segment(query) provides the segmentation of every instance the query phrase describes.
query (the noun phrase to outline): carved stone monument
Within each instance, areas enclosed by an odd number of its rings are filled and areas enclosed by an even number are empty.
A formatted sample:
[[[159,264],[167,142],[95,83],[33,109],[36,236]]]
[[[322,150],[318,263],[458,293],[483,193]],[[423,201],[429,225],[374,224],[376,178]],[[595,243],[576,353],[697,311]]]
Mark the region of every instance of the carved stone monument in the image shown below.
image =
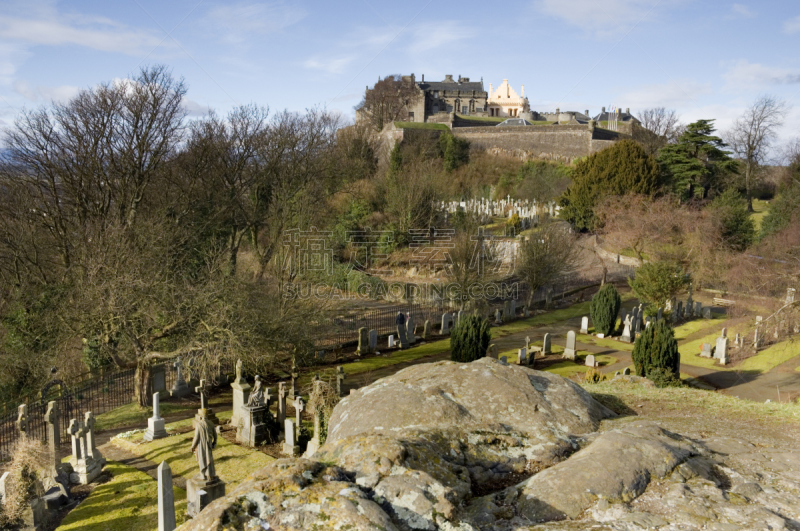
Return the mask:
[[[204,508],[214,500],[225,495],[225,483],[216,475],[214,466],[213,451],[217,443],[217,435],[214,426],[205,414],[205,410],[201,409],[202,412],[195,422],[195,430],[191,448],[196,457],[200,471],[186,482],[187,498],[187,512],[190,517],[194,517]]]
[[[188,384],[184,378],[183,373],[183,365],[181,360],[179,357],[173,365],[177,373],[176,375],[176,379],[170,392],[170,396],[173,398],[182,398],[189,395],[191,391]]]
[[[238,427],[241,419],[241,407],[248,402],[251,390],[251,386],[242,375],[242,362],[240,358],[236,363],[235,369],[236,373],[235,379],[231,385],[233,392],[233,405],[231,419],[231,425]]]
[[[160,415],[160,404],[159,393],[153,393],[153,413],[152,417],[148,419],[148,427],[143,437],[143,440],[148,441],[167,437],[168,435],[165,429],[165,420]]]

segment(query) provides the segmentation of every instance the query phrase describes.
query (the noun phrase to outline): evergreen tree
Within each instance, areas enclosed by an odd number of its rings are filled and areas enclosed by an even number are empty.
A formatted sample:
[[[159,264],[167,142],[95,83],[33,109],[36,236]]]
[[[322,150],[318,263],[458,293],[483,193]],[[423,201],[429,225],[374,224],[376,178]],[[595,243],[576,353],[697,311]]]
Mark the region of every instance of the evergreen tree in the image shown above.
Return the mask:
[[[780,231],[790,224],[794,215],[800,212],[800,156],[798,156],[790,166],[790,173],[789,178],[781,187],[777,195],[770,203],[767,215],[763,218],[761,226],[760,239]]]
[[[621,305],[621,298],[615,286],[611,284],[605,284],[592,299],[590,306],[590,313],[595,332],[609,335],[613,332],[616,325],[616,321]]]
[[[755,237],[755,226],[748,210],[747,201],[735,188],[729,188],[715,198],[710,206],[721,226],[721,235],[726,245],[734,251],[743,251],[752,243]]]
[[[489,324],[487,320],[475,315],[465,315],[459,321],[452,330],[450,340],[451,360],[459,362],[470,362],[485,356],[489,345],[490,339]]]
[[[654,371],[667,371],[677,378],[679,375],[680,355],[672,327],[664,320],[652,323],[642,331],[641,335],[636,339],[632,353],[635,372],[638,376],[646,377]]]
[[[666,302],[687,286],[691,279],[690,275],[685,273],[680,265],[667,261],[645,263],[637,270],[635,278],[629,280],[629,284],[637,298],[657,308],[665,306]]]
[[[561,198],[561,217],[580,230],[593,230],[595,225],[594,207],[604,195],[621,195],[632,193],[654,196],[659,190],[661,185],[661,177],[658,165],[653,157],[647,154],[640,144],[631,140],[623,140],[606,149],[579,161],[575,166],[573,173],[573,182]]]
[[[444,132],[439,138],[439,145],[443,158],[443,166],[446,171],[451,172],[461,166],[469,163],[469,141],[455,137],[451,132]]]
[[[665,146],[661,149],[658,161],[672,189],[682,200],[707,197],[709,191],[718,190],[720,186],[720,176],[726,173],[735,173],[737,169],[736,162],[729,157],[729,152],[724,150],[726,144],[718,137],[712,134],[715,130],[713,124],[714,120],[700,120],[688,125],[686,130],[680,137],[678,143]]]

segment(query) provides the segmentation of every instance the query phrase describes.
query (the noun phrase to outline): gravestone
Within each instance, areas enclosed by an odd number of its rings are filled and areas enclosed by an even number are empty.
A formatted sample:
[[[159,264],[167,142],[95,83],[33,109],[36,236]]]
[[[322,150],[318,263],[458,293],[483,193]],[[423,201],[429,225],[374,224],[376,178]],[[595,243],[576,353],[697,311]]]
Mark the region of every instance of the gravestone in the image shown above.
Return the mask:
[[[588,334],[589,320],[587,316],[583,316],[581,320],[581,324],[580,333],[583,334]]]
[[[727,337],[719,337],[716,341],[716,348],[714,356],[715,358],[719,359],[722,365],[726,365],[728,362],[727,350],[728,348],[728,341]]]
[[[241,407],[240,420],[235,440],[244,446],[253,447],[257,447],[271,438],[266,422],[267,414],[269,416],[268,401],[264,404],[251,402]]]
[[[311,403],[316,405],[311,408],[311,412],[313,424],[313,435],[307,446],[306,451],[303,455],[305,458],[309,458],[314,455],[321,445],[321,417],[323,412],[319,406],[322,394],[321,386],[323,382],[315,381],[312,392]]]
[[[27,435],[28,427],[28,412],[26,404],[22,404],[18,406],[18,415],[15,424],[16,429],[20,432],[21,437],[25,437]]]
[[[397,334],[398,338],[397,339],[399,343],[399,348],[402,349],[407,348],[408,344],[406,333],[406,328],[404,324],[402,325],[397,325]]]
[[[94,436],[95,420],[91,412],[87,412],[83,423],[72,418],[68,430],[72,438],[72,457],[69,462],[73,470],[70,476],[70,482],[78,484],[89,484],[101,473],[105,460],[96,448]]]
[[[182,398],[189,395],[191,392],[188,384],[184,378],[183,373],[183,366],[181,358],[177,358],[173,365],[173,366],[176,371],[176,378],[169,395],[173,398]]]
[[[707,306],[702,308],[702,315],[704,319],[712,319],[712,308]]]
[[[60,429],[59,410],[57,401],[50,401],[46,412],[44,418],[46,425],[46,433],[50,463],[53,468],[49,471],[57,477],[61,468],[61,460],[59,455],[60,447],[60,439],[61,433]]]
[[[629,367],[625,367],[623,371],[623,375],[630,375],[631,373],[631,371]]]
[[[727,337],[727,328],[725,327],[723,327],[720,338],[721,337]]]
[[[703,308],[702,303],[698,301],[698,302],[695,303],[694,314],[695,317],[699,317],[704,316],[703,313]],[[710,309],[709,307],[709,311],[710,313]]]
[[[635,332],[636,334],[640,334],[642,330],[642,317],[640,313],[637,317],[635,324]]]
[[[296,421],[296,425],[298,428],[298,430],[301,425],[302,419],[302,413],[305,409],[305,403],[301,397],[297,396],[293,403],[295,409]]]
[[[186,482],[187,502],[187,514],[193,518],[208,505],[215,500],[225,495],[225,483],[216,475],[214,466],[213,451],[217,443],[217,434],[214,426],[206,415],[204,410],[202,416],[196,420],[194,436],[191,447],[191,452],[195,453],[200,471]]]
[[[337,396],[341,397],[344,396],[343,389],[343,382],[346,376],[342,366],[336,366],[336,384]]]
[[[510,300],[507,300],[503,301],[503,315],[506,319],[507,320],[511,320],[513,317],[511,313],[511,302]]]
[[[755,329],[754,334],[754,336],[753,347],[757,349],[761,347],[763,343],[763,335],[759,324]]]
[[[701,351],[700,355],[703,357],[710,358],[712,357],[712,353],[711,351],[712,347],[711,344],[707,343],[703,343],[701,347]]]
[[[426,340],[430,339],[431,335],[431,325],[430,320],[426,320],[423,327],[422,338]]]
[[[529,349],[530,347],[530,337],[528,336],[526,336],[526,342],[525,340],[526,345],[526,349]]]
[[[176,518],[175,514],[173,485],[171,469],[165,460],[157,467],[158,489],[158,531],[173,531],[176,527]]]
[[[570,330],[567,334],[566,343],[566,347],[564,351],[564,358],[574,360],[576,356],[576,335],[574,331]]]
[[[235,378],[231,386],[233,390],[233,403],[232,414],[230,424],[238,428],[241,420],[241,408],[248,402],[252,388],[243,376],[243,367],[241,359],[238,359],[235,366]]]
[[[377,348],[378,336],[377,331],[375,330],[370,330],[369,333],[369,344],[370,350],[371,352],[375,352]]]
[[[785,304],[787,305],[791,304],[795,302],[796,289],[794,288],[787,288],[787,292],[785,300]]]
[[[645,329],[649,327],[651,323],[651,317],[647,317],[645,320]]]
[[[296,443],[295,430],[295,422],[290,418],[286,418],[284,424],[284,432],[285,436],[284,443],[282,447],[282,454],[294,457],[299,454],[299,447]]]
[[[586,356],[585,363],[586,366],[594,368],[596,366],[595,357],[593,354],[590,354]]]
[[[450,329],[449,325],[450,321],[450,317],[448,313],[444,313],[441,318],[441,322],[440,335],[447,335],[450,333]]]
[[[659,321],[661,321],[663,317],[664,308],[660,307],[661,308],[658,308],[656,320]]]
[[[286,417],[286,398],[287,394],[285,382],[279,382],[278,386],[277,399],[277,416],[278,424],[281,428],[284,424],[284,421]]]
[[[459,310],[457,314],[457,322],[459,322],[460,323],[463,318],[466,314],[465,313],[463,310]]]
[[[502,324],[502,313],[500,309],[497,309],[495,312],[495,323],[498,324]]]
[[[551,354],[552,350],[551,347],[551,337],[549,333],[545,333],[544,336],[542,349],[542,353],[545,355]]]
[[[160,415],[160,402],[159,393],[153,393],[153,412],[152,417],[148,418],[148,427],[143,437],[143,440],[148,441],[153,441],[153,440],[167,437],[168,435],[165,429],[165,420]]]
[[[490,344],[487,349],[487,357],[498,359],[498,354],[499,354],[497,346],[494,344]]]
[[[513,298],[510,302],[510,310],[509,314],[512,319],[516,319],[517,301]]]
[[[150,373],[153,393],[165,393],[166,397],[166,384],[165,365],[155,365],[150,368]]]
[[[395,339],[394,335],[389,335],[387,339],[387,348],[394,348],[395,346]]]
[[[547,307],[552,307],[554,291],[552,287],[548,287],[547,289],[546,287],[545,302]]]
[[[206,418],[215,425],[219,425],[219,421],[212,409],[208,407],[206,391],[206,379],[201,379],[198,386],[195,388],[195,392],[199,394],[200,400],[200,408],[195,416],[196,421],[202,418]]]
[[[525,348],[521,348],[519,349],[518,350],[518,364],[521,365],[526,365],[528,364],[527,353],[527,349]]]
[[[672,319],[674,323],[679,321],[679,319],[683,316],[683,312],[682,301],[678,301],[675,311],[673,312]]]
[[[693,313],[694,307],[694,305],[692,297],[691,290],[690,291],[687,300],[685,311],[685,316],[687,317],[691,317]]]
[[[626,317],[622,334],[620,338],[620,341],[628,343],[632,343],[632,338],[630,318],[627,315]]]
[[[299,373],[296,366],[295,362],[293,361],[290,375],[291,377],[288,397],[292,400],[298,395],[297,382],[299,377]]]
[[[367,327],[361,327],[358,331],[358,343],[357,354],[360,356],[371,352],[370,346],[369,331]]]
[[[742,337],[740,333],[737,333],[735,339],[735,344],[737,347],[741,347],[742,345]]]

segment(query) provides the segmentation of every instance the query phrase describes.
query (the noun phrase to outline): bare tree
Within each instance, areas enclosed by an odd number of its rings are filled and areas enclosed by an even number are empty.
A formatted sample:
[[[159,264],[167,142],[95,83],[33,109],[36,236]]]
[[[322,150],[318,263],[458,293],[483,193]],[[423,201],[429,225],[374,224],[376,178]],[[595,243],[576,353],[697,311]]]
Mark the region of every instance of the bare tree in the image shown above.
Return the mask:
[[[408,118],[409,106],[413,101],[421,96],[420,91],[410,79],[406,79],[399,75],[390,75],[377,82],[372,89],[367,89],[364,98],[360,104],[356,106],[358,120],[368,122],[375,130],[380,131],[390,122],[406,120]]]
[[[745,171],[745,185],[748,208],[752,212],[752,200],[751,191],[754,186],[759,165],[767,158],[773,143],[777,136],[778,129],[782,126],[788,107],[786,102],[767,95],[758,98],[734,123],[732,127],[726,134],[726,141],[743,163]]]
[[[655,156],[661,148],[665,145],[676,142],[683,129],[680,124],[677,114],[675,110],[669,110],[663,107],[644,109],[639,116],[641,127],[634,129],[634,139],[641,143],[648,153]]]
[[[549,223],[533,234],[520,246],[520,253],[518,274],[528,285],[530,291],[527,303],[529,307],[532,303],[534,294],[536,290],[551,283],[575,270],[578,264],[579,248],[576,243],[576,237],[569,232],[568,226],[564,223]]]

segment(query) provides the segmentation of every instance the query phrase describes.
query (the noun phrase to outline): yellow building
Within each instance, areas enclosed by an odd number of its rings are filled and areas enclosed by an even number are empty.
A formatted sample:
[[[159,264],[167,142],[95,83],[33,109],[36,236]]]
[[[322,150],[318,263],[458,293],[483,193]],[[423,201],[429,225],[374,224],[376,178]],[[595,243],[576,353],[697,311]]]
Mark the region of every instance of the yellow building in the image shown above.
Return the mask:
[[[522,85],[521,92],[519,96],[510,85],[505,78],[496,91],[493,89],[493,85],[490,84],[488,95],[488,108],[489,116],[506,117],[522,117],[523,113],[530,113],[530,106],[528,100],[524,94],[524,85]]]

